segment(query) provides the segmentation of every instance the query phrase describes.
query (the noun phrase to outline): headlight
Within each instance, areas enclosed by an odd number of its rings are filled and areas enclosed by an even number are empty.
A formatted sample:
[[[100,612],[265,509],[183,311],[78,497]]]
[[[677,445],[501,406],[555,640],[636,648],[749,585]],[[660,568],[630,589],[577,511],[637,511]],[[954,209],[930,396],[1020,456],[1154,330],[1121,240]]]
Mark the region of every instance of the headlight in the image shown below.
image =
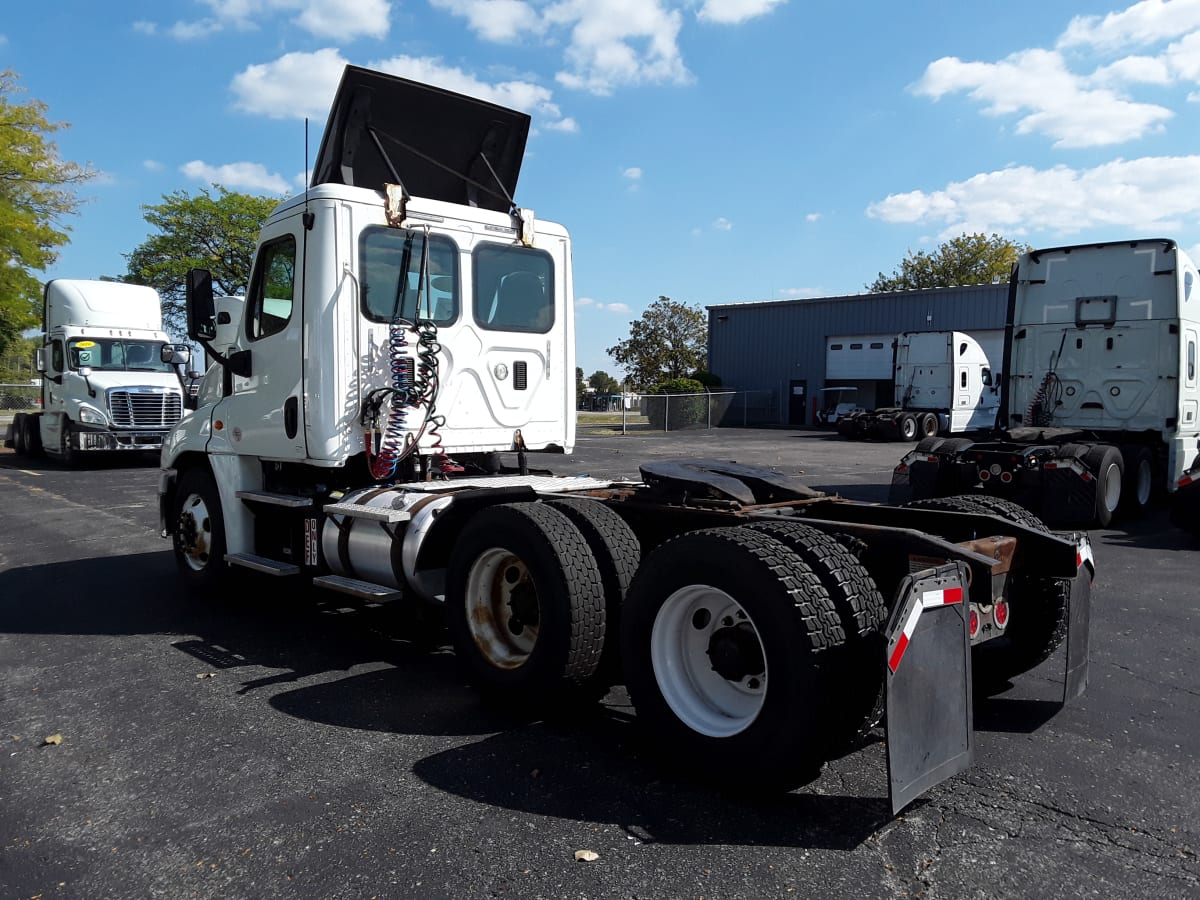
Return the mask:
[[[104,425],[108,422],[107,417],[104,413],[92,407],[86,406],[80,406],[79,418],[81,423]]]

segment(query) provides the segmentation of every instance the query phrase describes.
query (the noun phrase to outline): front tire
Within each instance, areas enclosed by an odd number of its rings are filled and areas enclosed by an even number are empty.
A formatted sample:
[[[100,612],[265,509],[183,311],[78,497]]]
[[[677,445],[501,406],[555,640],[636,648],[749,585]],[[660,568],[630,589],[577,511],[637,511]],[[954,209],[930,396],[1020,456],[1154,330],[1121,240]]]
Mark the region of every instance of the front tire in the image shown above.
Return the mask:
[[[193,468],[186,471],[180,479],[175,495],[172,514],[173,524],[173,546],[177,566],[185,583],[190,589],[211,590],[222,585],[229,568],[225,561],[226,543],[221,505],[217,485],[206,468]]]
[[[61,464],[68,468],[77,467],[80,461],[80,453],[74,448],[75,428],[71,420],[64,417],[61,434],[61,451],[60,460]]]
[[[838,702],[838,685],[827,684],[822,668],[845,639],[829,596],[812,570],[774,538],[745,528],[714,529],[685,534],[661,545],[645,559],[628,593],[622,624],[622,653],[628,690],[637,711],[637,723],[652,747],[671,768],[729,787],[789,789],[815,778],[831,744],[829,709]]]
[[[447,575],[447,612],[449,629],[457,655],[478,688],[492,699],[523,708],[554,702],[586,684],[598,671],[606,637],[604,586],[594,556],[580,530],[563,513],[542,503],[502,504],[479,511],[469,520],[452,552]]]

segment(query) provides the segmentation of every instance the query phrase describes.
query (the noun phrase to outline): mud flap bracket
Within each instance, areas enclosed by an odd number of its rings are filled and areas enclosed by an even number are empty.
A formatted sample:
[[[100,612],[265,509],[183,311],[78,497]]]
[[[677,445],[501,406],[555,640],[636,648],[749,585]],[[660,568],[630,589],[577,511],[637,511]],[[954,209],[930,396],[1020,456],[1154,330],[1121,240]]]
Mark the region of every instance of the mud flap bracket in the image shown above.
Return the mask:
[[[1064,682],[1063,705],[1083,694],[1087,686],[1090,646],[1090,596],[1095,567],[1090,540],[1086,533],[1074,533],[1069,537],[1076,545],[1076,559],[1077,573],[1072,581],[1068,606],[1068,626],[1066,644],[1066,672]]]
[[[973,753],[973,719],[969,622],[968,569],[958,561],[906,577],[900,587],[900,600],[895,606],[887,627],[886,674],[886,739],[890,802],[893,816],[927,790],[970,766]]]

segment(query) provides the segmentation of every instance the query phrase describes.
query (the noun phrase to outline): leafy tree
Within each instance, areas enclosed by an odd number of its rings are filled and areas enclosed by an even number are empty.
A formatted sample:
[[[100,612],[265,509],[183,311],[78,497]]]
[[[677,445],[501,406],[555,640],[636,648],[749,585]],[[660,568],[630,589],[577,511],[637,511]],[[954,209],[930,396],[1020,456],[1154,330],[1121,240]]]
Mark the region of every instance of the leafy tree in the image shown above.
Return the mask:
[[[128,268],[124,281],[154,287],[162,297],[164,318],[169,329],[179,333],[184,331],[186,273],[192,267],[204,267],[212,272],[214,292],[220,295],[234,295],[247,285],[261,225],[280,202],[279,198],[239,193],[214,184],[215,194],[204,188],[196,196],[180,190],[163,196],[163,203],[143,206],[144,218],[157,231],[126,256]]]
[[[577,366],[575,370],[576,386],[576,406],[578,407],[582,399],[586,392],[586,386],[582,367]]]
[[[642,387],[651,386],[670,379],[681,378],[706,365],[707,335],[707,319],[703,310],[671,299],[666,296],[661,296],[648,306],[639,319],[631,323],[629,337],[606,351],[627,373],[634,384]]]
[[[23,91],[13,70],[0,71],[0,358],[24,330],[38,323],[42,288],[37,274],[55,262],[59,248],[68,242],[70,228],[63,221],[66,216],[76,213],[81,202],[75,190],[96,174],[92,168],[61,160],[56,145],[47,137],[67,126],[46,119],[47,105],[37,100],[20,101],[18,97]]]
[[[6,349],[0,357],[0,383],[21,384],[27,383],[32,379],[38,377],[33,367],[35,349],[39,342],[33,338],[26,338],[18,336],[10,341]]]
[[[588,384],[595,389],[598,394],[603,395],[613,395],[621,393],[621,385],[616,379],[603,370],[598,370],[588,377]]]
[[[994,233],[989,236],[981,233],[964,234],[941,244],[933,251],[910,252],[890,276],[880,272],[874,281],[865,287],[872,292],[882,292],[961,285],[986,284],[1008,281],[1011,267],[1022,253],[1030,249],[1029,245],[1015,243]]]

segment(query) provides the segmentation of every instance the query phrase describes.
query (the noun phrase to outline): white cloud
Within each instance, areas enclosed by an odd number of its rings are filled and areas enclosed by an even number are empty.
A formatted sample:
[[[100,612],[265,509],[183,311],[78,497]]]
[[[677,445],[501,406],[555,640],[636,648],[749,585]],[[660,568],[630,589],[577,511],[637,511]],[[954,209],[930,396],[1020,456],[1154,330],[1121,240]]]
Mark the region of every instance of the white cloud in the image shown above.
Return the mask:
[[[293,24],[316,37],[347,41],[363,37],[385,38],[390,28],[391,0],[201,0],[211,10],[212,16],[190,21],[180,20],[164,31],[178,40],[196,40],[228,29],[251,30],[279,14],[287,14]],[[154,22],[134,22],[134,29],[152,35],[160,30]]]
[[[525,34],[539,35],[545,32],[546,25],[532,4],[521,0],[430,0],[432,6],[467,19],[469,27],[486,40],[497,42],[513,42]]]
[[[638,181],[642,178],[643,170],[639,167],[629,167],[622,170],[622,177],[631,181]]]
[[[824,297],[826,292],[820,288],[802,287],[804,288],[791,288],[779,289],[776,293],[781,297],[790,299],[813,298]]]
[[[1200,0],[1142,0],[1121,11],[1108,14],[1102,18],[1096,15],[1074,17],[1057,43],[1061,47],[1091,46],[1102,49],[1131,45],[1140,45],[1174,38],[1200,28]]]
[[[162,171],[164,167],[160,161],[149,159],[143,161],[142,165],[147,171],[156,172]]]
[[[916,191],[892,195],[868,207],[867,215],[887,222],[941,226],[941,240],[968,231],[1024,234],[1030,231],[1047,231],[1064,235],[1090,228],[1120,227],[1132,230],[1171,232],[1200,217],[1200,195],[1185,188],[1200,180],[1200,155],[1174,157],[1147,157],[1129,160],[1118,159],[1086,170],[1061,166],[1040,170],[1027,166],[1016,166],[977,175],[932,192]]]
[[[282,195],[288,192],[290,187],[288,181],[279,175],[269,172],[260,163],[240,162],[214,166],[199,160],[193,160],[180,166],[180,172],[190,178],[212,184],[217,184],[230,189],[243,189],[260,190]]]
[[[1174,114],[1165,107],[1131,101],[1111,89],[1089,86],[1086,79],[1068,71],[1061,55],[1054,51],[1033,49],[1018,52],[997,63],[966,62],[954,57],[944,57],[930,64],[922,77],[912,88],[914,92],[937,100],[949,94],[964,91],[984,106],[984,114],[992,116],[1019,115],[1017,134],[1043,133],[1052,137],[1056,147],[1086,147],[1115,144],[1141,137],[1159,129]]]
[[[822,216],[822,214],[818,212],[808,213],[805,217],[806,221],[811,222],[815,222],[819,220]]]
[[[712,223],[712,227],[716,230],[729,232],[733,227],[733,223],[728,219],[724,217],[719,217]]]
[[[335,40],[348,41],[361,37],[382,38],[386,37],[390,28],[390,2],[386,0],[306,0],[295,20],[296,24],[318,38],[331,38]]]
[[[593,307],[600,311],[604,311],[616,314],[628,314],[632,311],[630,306],[624,303],[619,302],[607,303],[598,302],[591,298],[577,296],[574,301],[574,305],[578,308],[587,307]]]
[[[786,0],[706,0],[697,15],[700,20],[721,24],[739,24],[748,20],[768,13]]]
[[[250,113],[276,118],[308,118],[324,120],[347,61],[334,47],[308,53],[289,53],[270,63],[252,65],[236,75],[231,83],[236,107]],[[579,127],[573,118],[563,116],[549,89],[533,83],[518,80],[488,83],[459,68],[445,65],[440,58],[398,56],[370,62],[367,67],[530,113],[538,128],[575,133]]]
[[[324,119],[347,61],[332,47],[310,53],[289,53],[270,63],[251,65],[233,77],[231,88],[235,96],[235,106],[243,111],[272,118],[303,118]]]

